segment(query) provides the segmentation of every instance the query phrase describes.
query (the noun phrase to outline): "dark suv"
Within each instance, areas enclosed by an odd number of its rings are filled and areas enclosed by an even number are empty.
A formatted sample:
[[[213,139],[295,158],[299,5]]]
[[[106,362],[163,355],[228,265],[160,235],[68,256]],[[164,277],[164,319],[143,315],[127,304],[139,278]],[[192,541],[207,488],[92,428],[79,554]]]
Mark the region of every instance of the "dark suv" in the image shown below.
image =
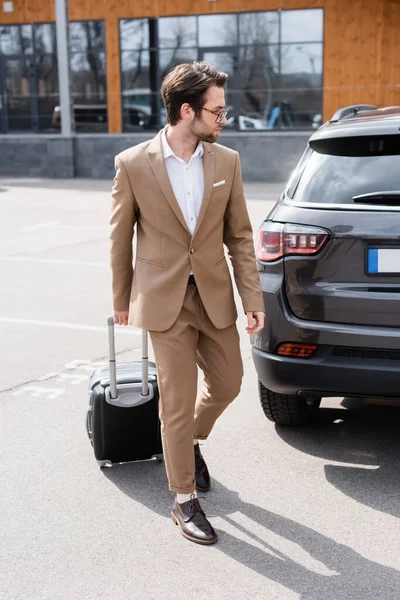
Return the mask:
[[[257,258],[266,311],[266,326],[253,340],[252,354],[259,380],[260,400],[267,418],[280,424],[298,425],[307,423],[318,408],[322,397],[343,396],[400,399],[400,107],[381,108],[365,105],[342,108],[311,136],[306,149],[277,203],[260,228],[257,240]]]

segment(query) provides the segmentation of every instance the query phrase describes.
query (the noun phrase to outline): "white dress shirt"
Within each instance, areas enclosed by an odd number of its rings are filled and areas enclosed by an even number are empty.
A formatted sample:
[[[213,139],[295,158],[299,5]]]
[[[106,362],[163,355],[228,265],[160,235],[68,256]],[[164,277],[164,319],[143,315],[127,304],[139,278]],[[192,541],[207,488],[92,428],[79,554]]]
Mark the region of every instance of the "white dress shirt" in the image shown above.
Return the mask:
[[[161,136],[163,153],[166,167],[173,191],[177,200],[186,222],[191,233],[193,235],[196,225],[202,201],[204,186],[204,174],[202,158],[204,151],[202,142],[200,141],[195,151],[187,164],[183,159],[176,156],[168,144],[164,127]]]

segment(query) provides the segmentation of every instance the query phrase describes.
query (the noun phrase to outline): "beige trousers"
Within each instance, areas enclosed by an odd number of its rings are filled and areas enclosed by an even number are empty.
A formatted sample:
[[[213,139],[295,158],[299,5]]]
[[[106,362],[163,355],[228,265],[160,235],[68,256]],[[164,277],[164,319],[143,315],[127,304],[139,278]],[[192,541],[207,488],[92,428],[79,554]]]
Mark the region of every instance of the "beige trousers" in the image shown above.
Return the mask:
[[[150,331],[157,369],[160,394],[160,416],[164,455],[170,490],[177,493],[187,494],[195,491],[193,439],[207,439],[216,420],[233,399],[239,394],[243,375],[243,366],[240,351],[239,335],[235,324],[225,329],[217,329],[207,316],[196,287],[188,285],[183,306],[178,318],[169,330],[161,332]],[[197,398],[198,376],[198,365],[204,373],[204,387]]]

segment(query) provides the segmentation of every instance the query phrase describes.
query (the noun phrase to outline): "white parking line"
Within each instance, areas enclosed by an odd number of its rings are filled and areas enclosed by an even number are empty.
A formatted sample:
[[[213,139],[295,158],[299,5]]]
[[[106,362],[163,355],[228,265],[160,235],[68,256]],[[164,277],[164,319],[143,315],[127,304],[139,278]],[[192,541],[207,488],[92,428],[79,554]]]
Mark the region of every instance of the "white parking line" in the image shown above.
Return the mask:
[[[49,222],[30,226],[20,229],[20,232],[24,232],[31,231],[44,228],[69,229],[83,230],[100,231],[105,231],[107,230],[106,226],[97,226],[75,225],[66,225],[62,224],[58,221],[52,221],[54,222]]]
[[[58,224],[60,222],[58,221],[52,221],[54,222],[49,222],[30,226],[20,229],[21,232],[24,232],[33,230],[41,228],[50,227]]]
[[[76,225],[57,225],[53,227],[55,227],[58,229],[69,229],[98,231],[102,231],[107,232],[107,226],[96,226]]]
[[[85,325],[61,322],[45,321],[25,319],[0,317],[0,322],[7,323],[12,323],[26,325],[31,325],[43,327],[49,327],[79,330],[90,331],[94,331],[103,333],[107,332],[107,327]],[[118,326],[117,331],[117,335],[124,334],[131,335],[142,335],[142,330],[131,327]]]
[[[28,385],[30,386],[24,386],[17,390],[12,393],[13,396],[28,395],[32,397],[44,396],[48,399],[54,399],[64,394],[66,389],[54,388],[46,388],[39,386],[34,386]]]
[[[30,257],[20,256],[0,256],[0,261],[9,261],[32,262],[40,263],[59,264],[64,264],[77,266],[104,267],[109,267],[108,263],[89,262],[81,261],[76,261],[57,259],[47,259]]]

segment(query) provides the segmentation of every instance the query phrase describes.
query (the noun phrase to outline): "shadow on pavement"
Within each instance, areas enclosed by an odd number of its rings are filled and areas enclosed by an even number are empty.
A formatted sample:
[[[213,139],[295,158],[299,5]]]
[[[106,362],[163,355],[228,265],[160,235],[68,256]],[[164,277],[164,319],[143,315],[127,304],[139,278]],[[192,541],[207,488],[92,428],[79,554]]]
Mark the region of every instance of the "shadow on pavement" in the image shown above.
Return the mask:
[[[276,426],[276,432],[285,442],[300,451],[321,458],[342,463],[351,463],[351,466],[327,464],[325,470],[327,480],[340,491],[358,502],[377,510],[396,517],[400,516],[399,494],[400,480],[400,407],[371,405],[358,400],[345,398],[341,405],[351,410],[324,408],[320,409],[315,423],[307,428],[291,428]]]
[[[265,508],[241,500],[238,494],[214,479],[213,486],[203,504],[208,515],[212,518],[217,517],[228,523],[230,532],[237,530],[238,537],[219,528],[219,542],[214,548],[271,581],[276,582],[294,591],[304,600],[366,600],[376,598],[388,600],[399,600],[400,572],[367,559],[349,547],[341,544],[297,522],[274,513]],[[152,461],[130,465],[122,465],[104,470],[105,476],[125,494],[158,514],[169,518],[173,496],[166,493],[167,481],[163,465]],[[292,548],[298,546],[315,561],[323,564],[317,566],[318,573],[301,564],[284,551],[265,541],[263,534],[280,536],[280,547],[286,544]],[[252,521],[261,535],[256,534],[237,522],[238,515]],[[171,522],[171,535],[178,535]],[[244,533],[253,543],[242,540]],[[249,596],[253,597],[253,590],[249,590]]]
[[[380,598],[387,600],[398,600],[398,587],[400,583],[400,572],[367,559],[349,547],[297,522],[274,513],[262,507],[241,501],[233,492],[223,488],[222,498],[226,499],[219,508],[225,514],[224,519],[250,537],[263,548],[257,547],[230,534],[222,533],[220,550],[232,558],[267,578],[280,584],[299,594],[299,598],[306,600],[366,600]],[[262,526],[266,531],[279,536],[285,541],[300,546],[313,560],[323,564],[325,570],[330,569],[331,574],[322,574],[304,566],[283,552],[270,545],[228,516],[229,508],[243,514],[248,518]],[[216,484],[218,489],[223,486]]]

